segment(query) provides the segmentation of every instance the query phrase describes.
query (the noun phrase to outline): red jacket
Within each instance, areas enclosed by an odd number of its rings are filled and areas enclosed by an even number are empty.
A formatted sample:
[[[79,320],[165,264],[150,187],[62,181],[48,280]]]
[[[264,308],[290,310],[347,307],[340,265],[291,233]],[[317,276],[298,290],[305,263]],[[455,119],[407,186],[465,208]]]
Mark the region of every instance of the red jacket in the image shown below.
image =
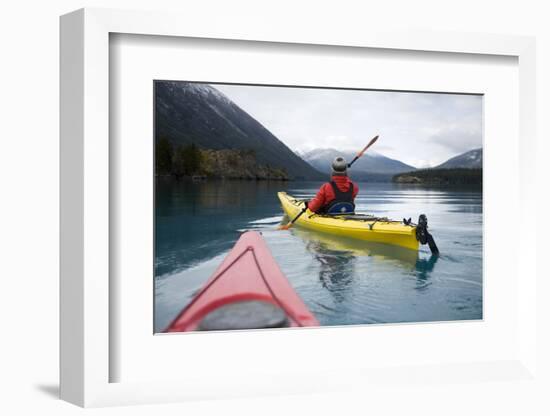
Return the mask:
[[[323,207],[327,205],[336,198],[333,190],[331,184],[327,182],[328,183],[323,184],[315,197],[309,202],[308,207],[312,212],[317,212]],[[346,176],[332,176],[331,179],[342,192],[347,192],[351,182],[353,185],[353,198],[355,198],[359,190],[358,186],[353,182]]]

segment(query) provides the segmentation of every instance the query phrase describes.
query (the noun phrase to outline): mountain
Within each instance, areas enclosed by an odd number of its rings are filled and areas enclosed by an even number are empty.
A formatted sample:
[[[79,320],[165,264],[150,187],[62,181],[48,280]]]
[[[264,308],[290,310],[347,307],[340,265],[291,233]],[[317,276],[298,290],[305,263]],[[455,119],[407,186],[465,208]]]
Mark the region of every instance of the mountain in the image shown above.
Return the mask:
[[[432,185],[469,185],[482,186],[482,148],[474,149],[454,157],[439,165],[433,168],[419,170],[397,174],[392,178],[393,182],[399,183]]]
[[[474,149],[454,157],[439,165],[433,169],[453,169],[457,168],[478,169],[482,169],[482,159],[483,155],[482,148]]]
[[[362,180],[379,179],[383,181],[389,181],[394,174],[415,170],[415,168],[402,162],[387,157],[375,152],[368,151],[363,156],[354,163],[351,169],[351,175],[356,179]],[[299,153],[302,158],[319,171],[329,174],[331,170],[331,164],[335,157],[342,156],[349,162],[355,157],[356,153],[347,151],[339,151],[335,149],[327,148],[329,149],[315,149],[307,152]]]
[[[261,124],[214,87],[206,84],[166,81],[155,81],[155,139],[157,144],[163,139],[168,139],[174,146],[195,144],[201,149],[221,150],[228,149],[250,151],[254,153],[257,163],[270,168],[283,169],[291,179],[320,179],[324,176],[299,157]]]

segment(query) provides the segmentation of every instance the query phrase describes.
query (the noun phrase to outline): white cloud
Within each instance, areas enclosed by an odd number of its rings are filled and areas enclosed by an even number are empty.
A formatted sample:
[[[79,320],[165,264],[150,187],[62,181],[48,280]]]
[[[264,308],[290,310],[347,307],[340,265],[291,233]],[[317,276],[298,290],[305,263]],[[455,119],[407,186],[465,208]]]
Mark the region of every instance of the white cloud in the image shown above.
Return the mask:
[[[418,167],[434,166],[460,153],[482,146],[482,97],[469,95],[344,90],[278,87],[224,85],[213,85],[256,119],[293,150],[307,150],[330,147],[345,150],[360,150],[375,134],[380,134],[380,139],[372,149],[387,156]]]

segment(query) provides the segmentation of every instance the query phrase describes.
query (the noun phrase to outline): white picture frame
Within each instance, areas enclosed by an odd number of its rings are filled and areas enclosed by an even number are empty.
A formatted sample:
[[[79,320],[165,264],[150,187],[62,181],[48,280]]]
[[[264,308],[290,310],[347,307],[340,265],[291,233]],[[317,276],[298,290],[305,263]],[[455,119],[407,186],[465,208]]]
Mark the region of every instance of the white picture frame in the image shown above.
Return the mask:
[[[82,9],[61,17],[61,309],[60,369],[61,398],[81,406],[98,406],[191,400],[199,398],[232,397],[292,393],[329,392],[347,387],[339,382],[321,382],[315,373],[296,373],[286,368],[261,380],[238,379],[232,384],[222,376],[219,381],[194,376],[182,381],[111,382],[110,365],[117,358],[110,348],[110,314],[113,309],[109,277],[114,259],[110,258],[110,171],[113,167],[109,152],[109,36],[114,33],[292,44],[419,51],[461,54],[503,55],[517,58],[519,69],[519,136],[522,146],[518,147],[520,216],[535,210],[535,190],[531,181],[535,168],[535,40],[529,37],[478,34],[380,31],[368,28],[360,33],[331,32],[313,26],[307,33],[297,28],[287,27],[283,32],[277,24],[240,26],[238,31],[228,22],[221,19],[208,25],[175,14],[99,9]],[[392,382],[396,377],[402,380],[433,380],[439,377],[480,383],[481,379],[472,375],[479,371],[508,380],[522,380],[536,376],[536,271],[532,245],[518,243],[518,261],[523,272],[517,296],[518,342],[517,354],[505,360],[433,365],[419,365],[400,371],[389,368],[365,371],[346,368],[329,370],[334,380],[350,379],[349,384],[361,385]],[[522,229],[522,241],[536,242],[535,228]]]

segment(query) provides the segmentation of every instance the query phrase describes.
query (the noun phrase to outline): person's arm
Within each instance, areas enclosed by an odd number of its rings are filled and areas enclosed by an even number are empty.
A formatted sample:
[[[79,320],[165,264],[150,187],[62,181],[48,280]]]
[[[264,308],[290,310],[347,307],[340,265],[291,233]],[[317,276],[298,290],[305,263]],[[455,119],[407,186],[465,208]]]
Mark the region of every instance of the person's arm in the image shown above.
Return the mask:
[[[325,185],[323,185],[319,190],[315,197],[308,203],[308,207],[310,211],[315,212],[319,211],[325,204],[326,195],[325,194]]]
[[[356,183],[354,181],[353,184],[353,198],[355,199],[359,191],[359,189]]]

